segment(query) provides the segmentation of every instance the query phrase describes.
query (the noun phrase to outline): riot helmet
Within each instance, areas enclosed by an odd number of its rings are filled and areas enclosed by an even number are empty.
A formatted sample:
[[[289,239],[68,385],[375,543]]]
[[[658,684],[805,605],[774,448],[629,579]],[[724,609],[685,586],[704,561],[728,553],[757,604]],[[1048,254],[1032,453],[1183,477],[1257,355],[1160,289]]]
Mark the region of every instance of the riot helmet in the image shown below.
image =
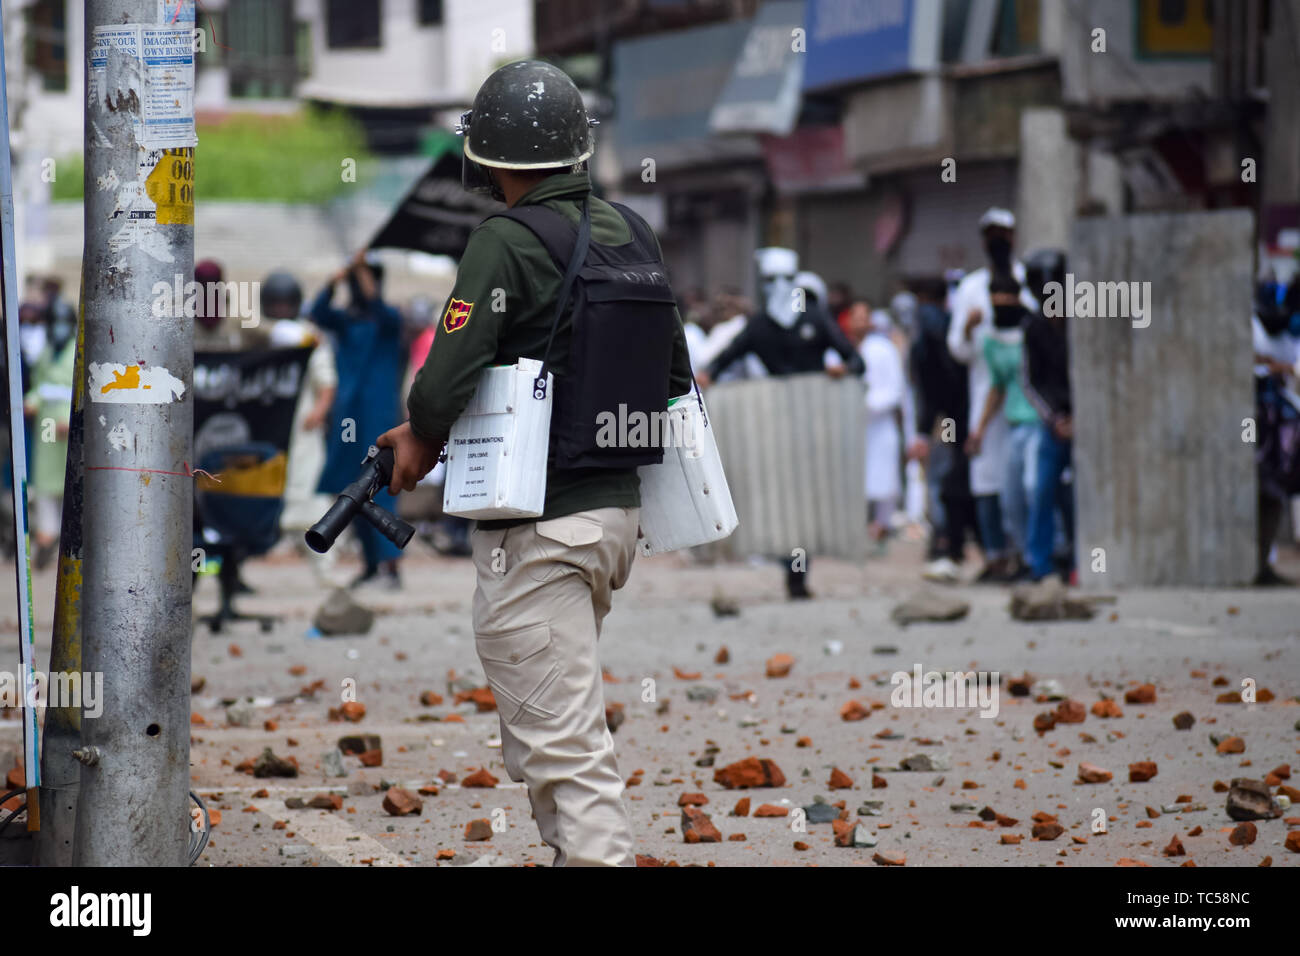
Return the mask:
[[[490,195],[501,201],[504,197],[490,174],[490,167],[509,169],[581,169],[594,151],[592,128],[598,121],[589,118],[579,90],[564,72],[544,61],[522,60],[498,68],[481,84],[470,109],[463,113],[455,132],[464,136],[462,183],[467,190]]]
[[[262,318],[271,319],[288,319],[297,318],[301,309],[303,295],[300,285],[289,273],[282,271],[271,272],[262,282],[260,289],[260,306]]]

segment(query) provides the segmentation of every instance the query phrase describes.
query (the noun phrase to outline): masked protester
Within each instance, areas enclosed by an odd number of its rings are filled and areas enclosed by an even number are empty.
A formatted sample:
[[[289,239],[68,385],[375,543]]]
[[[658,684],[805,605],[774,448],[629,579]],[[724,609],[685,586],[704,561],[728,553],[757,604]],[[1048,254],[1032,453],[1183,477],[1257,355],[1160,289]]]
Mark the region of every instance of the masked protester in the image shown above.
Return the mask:
[[[976,455],[992,419],[1000,413],[1007,421],[1008,435],[1003,483],[999,496],[1000,508],[1009,532],[1009,556],[1013,563],[1007,577],[1020,577],[1028,574],[1025,556],[1030,505],[1037,479],[1036,465],[1039,434],[1039,416],[1021,388],[1021,373],[1023,354],[1023,325],[1028,311],[1020,299],[1021,286],[1009,272],[994,274],[989,284],[994,323],[983,341],[983,358],[989,370],[990,382],[984,406],[968,439],[967,452]]]
[[[543,62],[525,60],[503,66],[486,79],[462,121],[465,184],[498,195],[508,208],[482,222],[471,234],[429,353],[408,398],[409,421],[379,439],[396,454],[392,490],[411,489],[432,467],[486,367],[543,357],[552,371],[554,391],[544,509],[539,519],[480,520],[470,536],[477,576],[473,615],[476,648],[499,711],[503,762],[512,780],[525,782],[537,827],[560,865],[635,866],[634,840],[605,713],[597,641],[614,592],[627,581],[635,554],[640,503],[639,477],[629,463],[644,452],[636,447],[593,448],[596,421],[573,410],[637,408],[686,394],[691,384],[688,350],[657,240],[640,215],[594,197],[585,163],[595,150],[594,136],[580,92],[563,72]],[[582,278],[584,295],[562,296],[563,278],[571,262]],[[626,306],[634,293],[640,300],[611,314],[604,302]]]
[[[978,221],[989,266],[972,271],[963,277],[951,295],[951,321],[946,342],[954,359],[968,367],[969,405],[973,425],[985,407],[992,381],[983,343],[994,329],[994,309],[989,285],[993,275],[1009,275],[1022,285],[1025,279],[1024,265],[1012,260],[1015,218],[1007,209],[991,208]],[[1007,471],[1008,422],[1000,410],[990,418],[970,459],[970,487],[975,503],[986,564],[977,581],[1009,581],[1019,574],[1007,543],[1008,534],[1000,502]],[[1036,305],[1028,292],[1022,289],[1022,300],[1028,309]]]
[[[753,354],[762,363],[768,375],[776,377],[827,370],[826,352],[833,349],[842,360],[842,365],[832,367],[832,374],[842,374],[842,369],[859,378],[865,371],[863,360],[849,339],[830,317],[824,301],[817,301],[817,289],[811,294],[797,285],[798,255],[794,250],[768,246],[756,251],[759,281],[759,310],[749,316],[743,329],[709,364],[704,374],[698,377],[701,386],[706,387],[736,363]],[[807,583],[812,558],[806,557],[800,570],[785,558],[780,559],[787,565],[787,593],[792,600],[812,597]]]
[[[68,303],[56,302],[50,318],[47,342],[31,374],[30,387],[24,399],[24,411],[32,418],[32,443],[28,446],[32,465],[29,483],[34,508],[33,527],[35,542],[34,564],[38,569],[47,566],[56,554],[59,540],[69,426],[72,405],[76,350],[76,314]]]

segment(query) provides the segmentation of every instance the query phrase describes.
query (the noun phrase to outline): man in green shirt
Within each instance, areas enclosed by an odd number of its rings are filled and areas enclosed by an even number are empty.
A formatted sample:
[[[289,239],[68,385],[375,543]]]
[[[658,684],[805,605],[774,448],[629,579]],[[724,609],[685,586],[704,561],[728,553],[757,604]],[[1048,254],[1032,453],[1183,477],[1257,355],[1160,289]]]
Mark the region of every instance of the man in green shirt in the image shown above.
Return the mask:
[[[541,837],[556,850],[555,865],[635,865],[632,833],[605,713],[597,640],[614,591],[626,583],[635,552],[640,501],[638,476],[634,468],[557,468],[551,458],[542,517],[479,522],[471,535],[477,579],[473,613],[476,647],[500,714],[503,758],[511,779],[525,782]],[[408,397],[409,422],[382,435],[377,444],[395,449],[392,491],[409,490],[433,467],[453,425],[468,404],[484,367],[544,356],[563,279],[562,270],[530,228],[506,217],[486,219],[471,235],[431,347]],[[593,196],[585,163],[595,148],[580,94],[564,72],[538,61],[522,61],[502,67],[485,81],[464,121],[467,186],[475,176],[510,207],[540,203],[577,225],[583,200],[589,201],[592,246],[619,246],[633,240],[633,232],[619,211]],[[692,381],[680,316],[676,317],[668,396],[685,395]],[[568,365],[572,328],[571,313],[560,316],[548,363],[560,374]]]

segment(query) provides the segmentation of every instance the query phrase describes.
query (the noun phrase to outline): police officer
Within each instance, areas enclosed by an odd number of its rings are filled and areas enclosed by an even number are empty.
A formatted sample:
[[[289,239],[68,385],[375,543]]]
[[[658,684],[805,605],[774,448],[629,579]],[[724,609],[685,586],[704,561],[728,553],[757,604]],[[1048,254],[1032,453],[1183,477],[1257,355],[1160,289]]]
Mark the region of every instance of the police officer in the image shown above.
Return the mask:
[[[548,468],[544,512],[539,519],[481,521],[470,535],[477,574],[473,619],[478,655],[498,702],[504,762],[511,779],[525,782],[540,835],[556,852],[554,865],[635,865],[633,839],[604,710],[602,675],[596,642],[613,593],[627,581],[634,555],[640,502],[638,477],[632,468],[556,468],[554,449]],[[427,359],[408,397],[409,421],[378,438],[396,453],[391,491],[410,490],[435,465],[450,429],[469,401],[482,368],[544,355],[563,278],[560,267],[529,228],[500,215],[483,221],[471,234]],[[579,91],[563,72],[543,62],[521,61],[501,67],[484,82],[463,122],[466,185],[490,191],[512,208],[542,204],[577,226],[584,201],[588,202],[591,246],[615,247],[634,240],[627,218],[593,195],[585,164],[595,144]],[[674,308],[668,395],[684,395],[690,388],[690,365],[680,318]],[[559,321],[549,357],[559,388],[574,330],[570,315]],[[657,239],[650,255],[662,261]]]

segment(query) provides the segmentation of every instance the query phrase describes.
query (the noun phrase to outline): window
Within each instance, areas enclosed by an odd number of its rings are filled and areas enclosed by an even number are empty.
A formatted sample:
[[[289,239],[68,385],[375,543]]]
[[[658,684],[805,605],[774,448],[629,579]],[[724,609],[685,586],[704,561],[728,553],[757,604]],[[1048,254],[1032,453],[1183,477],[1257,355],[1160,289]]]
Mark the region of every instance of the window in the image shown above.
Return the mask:
[[[1212,0],[1135,0],[1135,53],[1139,59],[1199,59],[1211,56],[1213,48]]]
[[[994,57],[1008,57],[1039,52],[1039,0],[1002,0],[998,11],[991,51]]]
[[[26,10],[27,20],[26,28],[27,44],[26,59],[30,68],[41,77],[42,87],[47,92],[64,92],[68,89],[66,35],[65,0],[38,0]]]
[[[355,0],[327,0],[327,46],[332,49],[357,48],[379,48],[381,44],[381,0],[366,0],[362,2]]]
[[[440,25],[443,21],[443,5],[442,0],[419,0],[418,9],[418,23],[423,26]]]
[[[225,20],[228,38],[221,38],[226,47],[223,51],[229,72],[230,96],[237,98],[282,99],[292,97],[298,74],[299,62],[296,44],[297,32],[293,19],[293,0],[229,0]]]

